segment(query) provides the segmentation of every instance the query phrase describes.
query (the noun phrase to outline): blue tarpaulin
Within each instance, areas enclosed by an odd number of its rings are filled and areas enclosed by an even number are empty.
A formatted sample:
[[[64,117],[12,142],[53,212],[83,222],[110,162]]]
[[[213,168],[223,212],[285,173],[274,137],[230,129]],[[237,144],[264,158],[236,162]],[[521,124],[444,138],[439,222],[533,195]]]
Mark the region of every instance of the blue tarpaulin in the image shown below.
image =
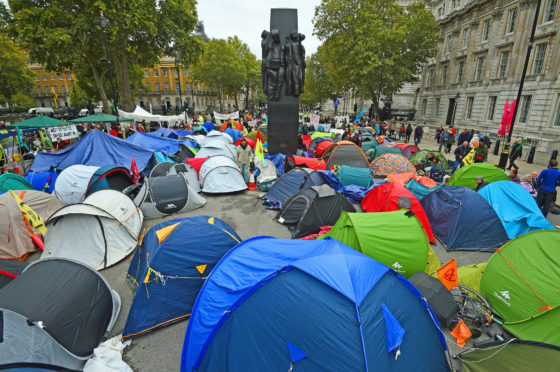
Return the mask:
[[[30,170],[34,172],[46,172],[53,168],[61,170],[75,164],[79,164],[93,166],[102,166],[111,164],[129,168],[134,157],[138,170],[144,169],[149,162],[152,155],[153,151],[102,132],[96,130],[92,130],[85,136],[67,148],[54,152],[48,153],[38,152]]]
[[[278,153],[279,154],[270,155],[272,154],[265,153],[264,156],[265,159],[268,159],[272,161],[276,167],[278,176],[282,176],[284,173],[284,163],[286,156],[286,155]]]
[[[189,140],[180,140],[164,137],[153,136],[145,133],[141,133],[137,132],[131,136],[126,139],[127,142],[135,144],[155,151],[159,151],[169,156],[173,155],[179,151],[181,145],[184,145],[188,147],[193,147],[194,143]]]

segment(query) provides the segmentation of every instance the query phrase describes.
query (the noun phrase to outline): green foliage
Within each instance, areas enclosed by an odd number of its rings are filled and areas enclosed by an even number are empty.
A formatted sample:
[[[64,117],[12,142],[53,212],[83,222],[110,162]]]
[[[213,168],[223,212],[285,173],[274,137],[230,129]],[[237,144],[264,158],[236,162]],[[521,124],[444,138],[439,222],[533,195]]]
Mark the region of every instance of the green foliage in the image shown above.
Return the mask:
[[[28,109],[36,106],[36,104],[33,98],[29,95],[22,92],[17,92],[12,98],[11,103],[12,111],[19,112],[26,112]]]
[[[78,82],[74,82],[72,91],[70,94],[70,106],[76,108],[81,109],[86,108],[89,99],[91,99],[84,89],[81,88],[81,84]],[[92,102],[96,100],[92,100]]]
[[[324,47],[320,46],[315,54],[306,59],[305,91],[300,97],[300,102],[305,106],[311,106],[322,102],[328,99],[335,100],[337,96],[337,89],[330,78],[328,70],[329,64],[325,58]]]
[[[137,0],[133,1],[113,0],[9,0],[14,19],[13,29],[33,60],[45,66],[47,70],[57,71],[82,69],[85,74],[80,74],[80,80],[90,80],[97,89],[100,96],[106,101],[105,84],[107,65],[101,59],[106,57],[99,17],[101,10],[109,22],[106,28],[110,57],[122,103],[125,108],[131,105],[132,94],[130,87],[137,85],[138,75],[128,73],[137,67],[154,66],[162,55],[178,52],[183,65],[187,66],[198,58],[201,43],[190,35],[197,21],[196,0]]]
[[[337,88],[352,89],[361,98],[372,98],[374,102],[378,101],[378,89],[383,93],[397,90],[406,82],[414,81],[420,65],[434,55],[439,34],[437,24],[432,13],[426,9],[424,2],[415,2],[405,8],[399,5],[396,0],[322,0],[320,5],[315,9],[314,32],[322,42],[329,76]]]
[[[18,46],[4,34],[0,34],[0,54],[1,58],[0,69],[0,102],[7,102],[10,107],[15,103],[14,99],[18,94],[27,94],[34,85],[35,75],[29,68],[25,56]]]

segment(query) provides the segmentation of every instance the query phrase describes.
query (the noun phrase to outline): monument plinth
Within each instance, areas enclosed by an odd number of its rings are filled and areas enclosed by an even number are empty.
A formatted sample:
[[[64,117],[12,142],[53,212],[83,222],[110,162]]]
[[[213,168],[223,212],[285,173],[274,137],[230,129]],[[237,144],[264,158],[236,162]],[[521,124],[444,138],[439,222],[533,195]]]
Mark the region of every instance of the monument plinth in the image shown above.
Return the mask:
[[[268,127],[269,153],[273,154],[277,153],[292,154],[297,151],[297,140],[299,109],[299,95],[304,92],[305,69],[305,51],[302,42],[306,36],[298,33],[297,9],[271,9],[270,31],[263,31],[261,35],[262,59],[262,80],[263,90],[268,97]]]

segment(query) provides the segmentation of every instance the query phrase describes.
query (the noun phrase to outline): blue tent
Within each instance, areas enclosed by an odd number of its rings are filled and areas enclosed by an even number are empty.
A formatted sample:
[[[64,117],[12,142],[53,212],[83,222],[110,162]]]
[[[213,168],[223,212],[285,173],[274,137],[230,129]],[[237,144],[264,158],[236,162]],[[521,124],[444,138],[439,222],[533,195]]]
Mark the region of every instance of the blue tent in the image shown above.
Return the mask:
[[[512,239],[529,232],[538,230],[547,229],[554,230],[554,226],[543,216],[535,200],[525,188],[515,182],[507,181],[494,182],[483,188],[478,192],[492,207],[502,221],[510,239]]]
[[[200,289],[216,264],[227,252],[242,240],[228,224],[217,218],[206,216],[179,218],[165,221],[152,227],[140,241],[139,245],[131,261],[127,276],[130,285],[135,293],[122,334],[124,338],[140,336],[159,327],[171,324],[188,318]]]
[[[228,128],[226,128],[223,132],[231,136],[234,142],[241,138],[242,136],[242,132],[236,129]]]
[[[466,187],[448,186],[432,192],[423,198],[420,202],[428,218],[434,234],[448,250],[479,250],[494,251],[509,240],[508,236],[500,219],[496,213],[486,200],[476,192]]]
[[[436,190],[441,189],[441,185],[437,185],[431,188],[428,187],[411,178],[406,184],[405,187],[406,188],[416,196],[419,201],[427,195]]]
[[[97,169],[93,174],[88,184],[85,194],[86,197],[97,191],[108,189],[122,191],[126,188],[134,184],[129,171],[127,168],[111,165],[107,165]]]
[[[39,152],[36,156],[30,170],[36,172],[44,172],[48,171],[52,168],[62,170],[72,165],[79,164],[93,166],[103,166],[109,164],[127,167],[131,166],[132,158],[135,158],[138,170],[143,170],[149,162],[152,155],[153,151],[143,147],[130,143],[118,138],[96,130],[92,130],[85,136],[70,146],[61,150],[49,153]]]
[[[369,188],[373,183],[371,172],[369,168],[358,168],[345,165],[342,165],[336,174],[336,175],[340,182],[343,186],[354,185],[361,186],[367,188]]]
[[[256,237],[237,245],[215,267],[198,296],[187,328],[182,355],[181,371],[288,371],[367,371],[368,367],[377,371],[450,371],[445,354],[446,345],[435,316],[427,302],[411,283],[388,267],[333,239],[303,241]]]
[[[217,130],[216,126],[212,123],[207,121],[208,122],[204,122],[202,125],[206,131],[208,133],[214,130]]]
[[[170,156],[175,154],[181,149],[181,145],[193,147],[192,141],[186,140],[180,140],[164,137],[151,135],[144,133],[137,132],[126,139],[127,142],[135,144],[151,150],[158,151]]]
[[[316,171],[306,168],[295,168],[278,179],[263,198],[265,201],[274,202],[282,204],[286,202],[292,195],[305,188],[312,186],[319,186],[325,184],[325,182],[320,174]]]
[[[59,173],[54,170],[50,170],[45,172],[37,172],[29,171],[25,177],[26,180],[33,185],[34,190],[42,191],[48,193],[52,193],[57,178]]]

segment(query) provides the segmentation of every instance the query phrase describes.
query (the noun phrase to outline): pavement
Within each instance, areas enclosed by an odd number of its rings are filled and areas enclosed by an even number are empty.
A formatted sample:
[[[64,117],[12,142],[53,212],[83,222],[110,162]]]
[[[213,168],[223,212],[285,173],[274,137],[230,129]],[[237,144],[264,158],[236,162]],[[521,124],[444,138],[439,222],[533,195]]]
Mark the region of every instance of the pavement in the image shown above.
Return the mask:
[[[243,239],[264,235],[280,238],[290,239],[291,235],[287,227],[278,223],[273,220],[277,212],[265,209],[260,200],[262,193],[246,191],[241,193],[215,196],[203,195],[207,200],[207,204],[203,207],[187,213],[174,215],[164,218],[148,220],[144,220],[144,227],[148,228],[164,220],[176,218],[203,215],[218,217],[230,225],[238,234]],[[166,371],[179,371],[181,354],[187,324],[187,320],[157,329],[153,332],[132,340],[132,344],[124,350],[123,359],[137,372]],[[130,257],[117,264],[100,272],[108,280],[113,289],[119,293],[122,303],[121,311],[117,321],[109,337],[113,337],[122,333],[128,312],[133,298],[133,294],[126,280],[126,275],[130,261]],[[448,252],[439,242],[432,247],[440,262],[444,263],[455,257],[458,265],[462,265],[486,262],[492,254],[483,252],[468,252],[460,251]],[[549,215],[549,220],[556,226],[560,225],[560,216],[554,215]],[[538,171],[543,168],[524,164],[520,160],[519,166]],[[420,144],[421,148],[430,148],[430,141],[426,141]],[[39,258],[39,254],[35,253],[30,259],[30,262]],[[460,349],[450,346],[453,355]],[[356,205],[357,210],[361,209]]]

